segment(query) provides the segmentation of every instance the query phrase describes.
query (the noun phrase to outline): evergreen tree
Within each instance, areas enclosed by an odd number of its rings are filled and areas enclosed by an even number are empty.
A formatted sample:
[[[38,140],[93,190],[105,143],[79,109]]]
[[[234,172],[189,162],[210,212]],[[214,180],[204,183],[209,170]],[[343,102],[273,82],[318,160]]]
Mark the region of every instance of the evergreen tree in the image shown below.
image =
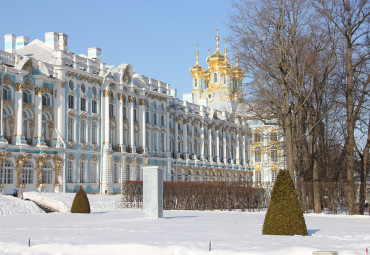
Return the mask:
[[[76,194],[71,208],[71,213],[90,213],[90,206],[89,201],[87,195],[82,186],[80,186],[79,189]]]
[[[265,218],[263,229],[262,233],[266,235],[307,235],[307,230],[302,210],[293,182],[288,171],[286,170],[281,170],[278,175],[272,192],[271,199]]]

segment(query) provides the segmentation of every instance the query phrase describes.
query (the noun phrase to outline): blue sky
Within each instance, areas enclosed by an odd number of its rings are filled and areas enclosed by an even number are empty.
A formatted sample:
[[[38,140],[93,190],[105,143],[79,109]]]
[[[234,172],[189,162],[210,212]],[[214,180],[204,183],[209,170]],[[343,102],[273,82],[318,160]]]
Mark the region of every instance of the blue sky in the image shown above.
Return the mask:
[[[87,55],[87,47],[100,47],[102,51],[102,62],[116,66],[122,63],[132,64],[136,72],[171,84],[171,87],[178,90],[178,97],[182,98],[182,93],[191,92],[191,76],[188,69],[195,64],[195,44],[199,42],[200,64],[206,68],[205,58],[207,57],[209,47],[212,54],[215,50],[215,44],[216,26],[219,26],[219,34],[221,38],[221,49],[224,48],[224,39],[228,33],[227,29],[228,13],[232,11],[231,2],[227,0],[190,0],[182,1],[178,0],[134,1],[115,1],[111,0],[101,1],[70,0],[60,1],[4,1],[1,5],[3,22],[0,29],[2,38],[1,48],[4,49],[4,34],[11,33],[18,35],[27,35],[31,41],[37,38],[44,41],[44,33],[53,31],[68,34],[68,46],[70,51],[78,54],[82,53]],[[229,56],[233,53],[229,51]]]

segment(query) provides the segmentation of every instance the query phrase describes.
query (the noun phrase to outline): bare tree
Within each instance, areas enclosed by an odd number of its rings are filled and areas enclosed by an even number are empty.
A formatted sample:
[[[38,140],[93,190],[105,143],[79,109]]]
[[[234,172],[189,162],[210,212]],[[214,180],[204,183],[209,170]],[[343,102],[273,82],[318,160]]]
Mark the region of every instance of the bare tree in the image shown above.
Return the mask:
[[[349,214],[356,214],[355,206],[354,173],[354,153],[356,144],[355,137],[355,130],[364,102],[369,97],[368,85],[370,80],[370,76],[368,71],[369,51],[369,22],[370,8],[368,0],[315,0],[315,8],[326,17],[328,21],[333,24],[337,30],[342,36],[344,42],[342,48],[338,50],[338,55],[342,57],[344,65],[343,79],[340,80],[345,96],[346,118],[346,141],[345,146],[347,170],[347,181],[352,188],[348,189],[347,197],[349,202]]]

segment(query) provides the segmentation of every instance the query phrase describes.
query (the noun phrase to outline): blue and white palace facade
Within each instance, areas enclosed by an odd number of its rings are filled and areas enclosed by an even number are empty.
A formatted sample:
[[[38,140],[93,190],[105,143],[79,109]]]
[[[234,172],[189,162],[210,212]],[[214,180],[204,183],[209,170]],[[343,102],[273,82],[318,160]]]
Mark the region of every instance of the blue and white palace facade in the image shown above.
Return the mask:
[[[36,39],[30,42],[26,36],[5,35],[5,51],[0,50],[1,107],[0,152],[0,193],[9,194],[15,189],[26,191],[75,192],[81,184],[87,192],[107,194],[120,193],[123,180],[142,180],[142,166],[156,165],[164,170],[164,178],[168,181],[248,181],[252,183],[273,182],[278,171],[284,164],[280,142],[280,134],[278,126],[249,121],[240,108],[243,95],[241,88],[244,71],[237,65],[232,67],[227,56],[219,52],[218,39],[216,52],[207,58],[208,70],[199,66],[197,53],[197,64],[189,70],[193,77],[192,94],[184,94],[184,100],[177,98],[175,89],[171,89],[169,84],[137,73],[130,64],[122,64],[116,67],[101,62],[101,48],[89,48],[87,55],[71,53],[68,49],[68,36],[62,33],[46,32],[44,41]]]

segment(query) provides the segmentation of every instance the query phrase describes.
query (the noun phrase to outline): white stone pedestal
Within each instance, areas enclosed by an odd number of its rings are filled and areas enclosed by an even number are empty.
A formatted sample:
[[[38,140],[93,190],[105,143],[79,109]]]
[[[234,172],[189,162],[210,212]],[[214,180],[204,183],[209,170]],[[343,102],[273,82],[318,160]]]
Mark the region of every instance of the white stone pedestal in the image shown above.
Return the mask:
[[[163,171],[156,166],[148,166],[143,168],[143,209],[145,217],[158,218],[163,218]]]

